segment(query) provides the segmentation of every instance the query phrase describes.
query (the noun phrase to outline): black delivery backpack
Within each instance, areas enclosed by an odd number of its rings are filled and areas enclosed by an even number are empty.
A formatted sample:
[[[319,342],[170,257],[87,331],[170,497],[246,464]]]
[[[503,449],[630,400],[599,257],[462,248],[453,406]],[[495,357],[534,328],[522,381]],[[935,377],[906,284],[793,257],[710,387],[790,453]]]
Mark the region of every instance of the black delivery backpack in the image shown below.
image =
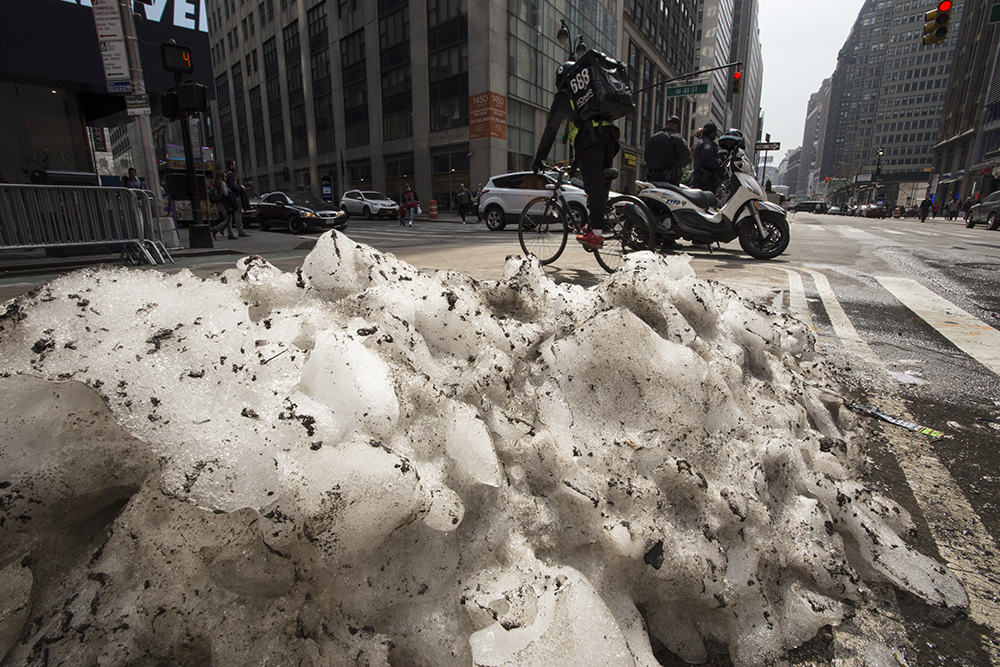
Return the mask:
[[[597,120],[613,121],[626,115],[635,109],[635,102],[628,80],[627,69],[625,64],[603,53],[590,49],[568,69],[565,75],[565,90],[570,96],[580,119],[584,121]]]

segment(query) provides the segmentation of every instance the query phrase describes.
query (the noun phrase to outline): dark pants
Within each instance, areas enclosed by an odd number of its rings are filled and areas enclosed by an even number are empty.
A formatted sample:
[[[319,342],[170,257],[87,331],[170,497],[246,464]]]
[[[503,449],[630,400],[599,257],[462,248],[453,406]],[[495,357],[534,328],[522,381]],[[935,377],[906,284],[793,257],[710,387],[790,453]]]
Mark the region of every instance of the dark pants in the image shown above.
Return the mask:
[[[608,185],[604,177],[604,170],[613,166],[613,160],[619,149],[617,138],[617,130],[604,126],[592,131],[586,128],[580,130],[575,140],[576,157],[581,177],[584,183],[584,189],[588,196],[589,224],[592,229],[603,230],[608,196]]]
[[[466,221],[466,217],[468,213],[469,204],[467,203],[458,202],[458,207],[459,215],[464,223]]]
[[[680,179],[677,170],[672,169],[668,171],[658,170],[652,170],[647,173],[646,180],[650,182],[664,183],[669,183],[676,186],[680,184]]]

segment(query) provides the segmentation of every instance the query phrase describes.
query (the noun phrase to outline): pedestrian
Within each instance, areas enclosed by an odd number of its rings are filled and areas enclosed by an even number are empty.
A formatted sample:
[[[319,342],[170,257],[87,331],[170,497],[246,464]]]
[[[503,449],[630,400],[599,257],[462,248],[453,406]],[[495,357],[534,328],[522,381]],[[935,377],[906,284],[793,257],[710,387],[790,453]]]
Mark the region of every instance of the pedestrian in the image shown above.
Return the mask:
[[[919,216],[920,222],[925,222],[932,208],[932,203],[929,197],[925,197],[925,199],[921,203],[919,207]]]
[[[469,205],[472,199],[472,194],[469,190],[465,188],[464,183],[460,183],[459,187],[455,194],[455,198],[458,205],[459,212],[463,224],[467,224],[466,217],[469,211]]]
[[[415,191],[411,189],[409,183],[404,183],[404,191],[402,195],[402,208],[405,209],[409,226],[412,226],[414,218],[419,208],[419,199]]]
[[[136,170],[133,166],[128,169],[127,175],[123,179],[123,187],[134,189],[141,189],[142,185],[141,180],[138,178]]]
[[[680,133],[680,119],[676,116],[670,116],[666,121],[664,126],[647,141],[644,148],[645,154],[644,158],[647,166],[646,179],[651,182],[664,182],[679,186],[684,168],[690,161],[691,155],[687,145]]]
[[[971,214],[971,209],[974,204],[973,196],[969,195],[965,201],[962,208],[964,220],[968,221]]]
[[[951,220],[956,220],[960,205],[957,197],[954,198],[950,199],[947,205],[947,211],[948,213],[947,218]]]
[[[619,129],[612,121],[599,119],[585,121],[580,118],[571,101],[566,74],[575,64],[566,62],[556,70],[556,85],[557,89],[532,167],[535,173],[540,172],[555,140],[558,131],[563,123],[567,123],[567,137],[574,147],[577,165],[584,184],[589,212],[589,222],[585,233],[577,235],[577,241],[590,248],[602,248],[604,243],[603,234],[609,187],[609,182],[605,180],[604,170],[612,167],[614,158],[619,150]]]
[[[210,228],[214,240],[217,234],[223,231],[227,231],[227,238],[232,240],[238,238],[234,233],[233,226],[233,217],[238,208],[237,200],[234,193],[229,189],[226,176],[221,172],[216,172],[215,181],[213,191],[208,193],[210,201],[216,204],[220,219],[218,223]]]
[[[251,236],[243,230],[243,210],[249,210],[249,205],[248,198],[243,187],[239,182],[235,171],[236,167],[236,161],[230,157],[225,163],[226,169],[225,177],[227,186],[232,194],[237,206],[233,214],[233,223],[238,236],[243,237]]]
[[[708,122],[703,126],[701,140],[694,150],[693,167],[693,173],[691,179],[691,187],[715,193],[722,181],[720,174],[724,165],[718,154],[718,147],[715,141],[717,134],[717,129],[714,123]]]

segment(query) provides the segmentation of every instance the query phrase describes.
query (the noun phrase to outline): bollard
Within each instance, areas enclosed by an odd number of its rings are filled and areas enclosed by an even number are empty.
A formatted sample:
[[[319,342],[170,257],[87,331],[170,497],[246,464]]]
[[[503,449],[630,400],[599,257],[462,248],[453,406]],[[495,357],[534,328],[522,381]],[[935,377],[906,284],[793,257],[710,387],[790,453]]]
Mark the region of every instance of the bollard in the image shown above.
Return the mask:
[[[894,208],[893,217],[897,219],[901,218],[902,211],[901,207],[898,206]]]
[[[429,202],[428,219],[434,220],[438,219],[438,215],[437,200],[430,200]]]

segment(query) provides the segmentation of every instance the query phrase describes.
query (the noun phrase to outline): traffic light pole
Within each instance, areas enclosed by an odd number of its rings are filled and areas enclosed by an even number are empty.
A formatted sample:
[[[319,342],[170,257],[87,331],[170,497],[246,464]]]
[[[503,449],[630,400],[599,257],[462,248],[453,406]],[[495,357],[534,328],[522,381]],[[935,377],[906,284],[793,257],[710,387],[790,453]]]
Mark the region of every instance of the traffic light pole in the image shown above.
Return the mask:
[[[154,217],[159,218],[163,208],[163,199],[153,144],[151,121],[151,116],[147,114],[138,114],[136,118],[146,170],[147,187],[155,196],[155,203]],[[130,0],[119,0],[119,9],[122,21],[127,53],[130,65],[130,77],[134,94],[145,94],[146,92],[135,27],[134,16]]]
[[[189,117],[182,109],[180,114],[184,143],[184,154],[192,214],[192,225],[202,225],[201,199],[198,187],[193,155],[192,136]],[[178,90],[183,78],[181,72],[175,72],[175,83]],[[199,158],[201,155],[201,150],[199,146]]]
[[[729,68],[736,66],[742,67],[742,61],[737,61],[724,65],[688,73],[646,86],[635,91],[633,94],[636,95],[642,92],[677,81],[686,79],[703,74]]]

